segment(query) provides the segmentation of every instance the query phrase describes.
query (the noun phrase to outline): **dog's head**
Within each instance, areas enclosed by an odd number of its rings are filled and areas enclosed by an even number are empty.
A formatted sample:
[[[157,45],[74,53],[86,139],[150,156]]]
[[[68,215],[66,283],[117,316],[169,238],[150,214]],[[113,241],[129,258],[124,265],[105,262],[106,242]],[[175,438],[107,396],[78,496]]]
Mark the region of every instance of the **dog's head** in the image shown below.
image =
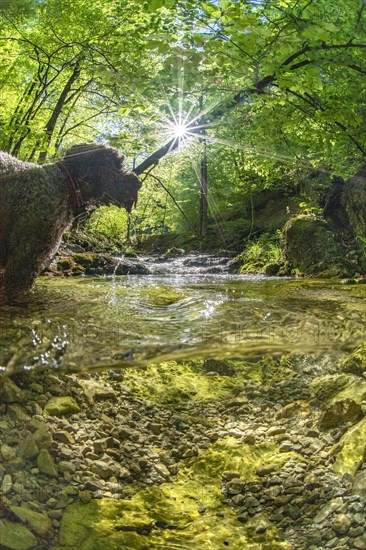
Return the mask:
[[[137,204],[138,192],[141,187],[141,183],[137,176],[132,172],[127,171],[124,161],[124,156],[119,154],[116,149],[102,145],[92,144],[80,144],[72,147],[65,156],[64,163],[72,176],[79,182],[81,186],[85,186],[90,196],[90,202],[95,202],[101,204],[116,204],[123,207],[130,213],[133,206]]]

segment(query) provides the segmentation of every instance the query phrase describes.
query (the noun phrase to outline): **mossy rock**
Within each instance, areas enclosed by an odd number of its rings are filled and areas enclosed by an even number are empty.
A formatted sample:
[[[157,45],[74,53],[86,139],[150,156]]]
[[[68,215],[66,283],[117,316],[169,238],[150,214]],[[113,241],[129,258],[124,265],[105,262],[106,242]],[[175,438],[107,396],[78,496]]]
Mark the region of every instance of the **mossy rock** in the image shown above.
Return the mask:
[[[37,539],[30,530],[20,523],[12,522],[6,519],[0,519],[0,547],[9,550],[28,550],[38,546],[38,541]]]
[[[73,397],[67,396],[62,397],[54,397],[49,400],[46,404],[44,408],[44,412],[49,415],[54,416],[66,416],[81,411],[79,406]]]
[[[73,256],[62,256],[57,262],[55,268],[58,271],[71,271],[76,268],[76,264],[74,259]]]
[[[171,305],[183,299],[184,295],[181,293],[170,287],[158,286],[160,287],[148,287],[142,294],[147,297],[147,298],[152,305],[160,307],[167,306]]]
[[[10,509],[13,514],[35,533],[42,537],[46,538],[50,538],[54,535],[54,531],[51,519],[46,515],[42,513],[36,512],[28,508],[23,507],[19,506],[11,506]]]
[[[76,265],[83,267],[85,269],[96,268],[105,263],[106,257],[105,255],[101,255],[96,253],[89,252],[87,253],[78,253],[73,255],[72,257]]]
[[[354,476],[363,463],[366,453],[366,418],[364,418],[345,433],[335,447],[333,451],[337,456],[333,466],[334,471],[340,475],[349,474]]]
[[[347,357],[339,363],[338,367],[342,372],[346,372],[356,374],[354,375],[362,376],[366,370],[366,342],[365,342],[355,350]]]
[[[138,256],[138,255],[134,249],[132,247],[128,247],[125,251],[124,254],[125,257],[130,258],[137,258]]]
[[[278,263],[268,263],[264,268],[264,274],[268,276],[274,276],[278,275],[280,270],[282,266],[282,264]]]
[[[339,392],[345,388],[350,382],[350,376],[345,374],[336,374],[334,375],[328,375],[316,378],[313,379],[309,387],[309,391],[312,397],[316,399],[320,402],[328,401]]]
[[[287,261],[293,268],[307,275],[315,275],[323,277],[344,277],[350,274],[351,267],[344,258],[345,252],[340,244],[336,241],[335,236],[327,222],[323,220],[308,216],[299,216],[288,221],[283,230],[286,244],[284,253]]]

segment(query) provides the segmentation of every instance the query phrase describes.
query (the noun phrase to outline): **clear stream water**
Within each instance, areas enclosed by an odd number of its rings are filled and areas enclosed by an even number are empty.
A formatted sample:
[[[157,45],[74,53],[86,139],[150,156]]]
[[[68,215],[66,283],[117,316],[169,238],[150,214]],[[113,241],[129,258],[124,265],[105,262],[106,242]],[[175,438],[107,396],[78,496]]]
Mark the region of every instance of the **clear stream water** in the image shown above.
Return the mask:
[[[321,354],[332,351],[349,351],[365,339],[366,313],[366,285],[343,285],[336,281],[274,278],[228,274],[225,266],[228,259],[194,255],[163,262],[153,258],[142,258],[152,271],[152,275],[96,278],[39,278],[27,301],[16,305],[4,306],[0,308],[0,365],[3,371],[44,367],[75,370],[102,368],[136,367],[167,360],[215,358],[220,359],[289,352]]]

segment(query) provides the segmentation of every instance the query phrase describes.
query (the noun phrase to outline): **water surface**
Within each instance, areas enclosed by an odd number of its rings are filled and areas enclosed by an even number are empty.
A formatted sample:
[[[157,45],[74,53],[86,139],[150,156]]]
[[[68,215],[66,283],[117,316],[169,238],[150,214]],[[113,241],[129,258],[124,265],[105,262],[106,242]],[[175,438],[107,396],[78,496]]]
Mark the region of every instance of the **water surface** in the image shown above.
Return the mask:
[[[169,262],[169,268],[162,262],[154,264],[153,275],[97,278],[39,278],[27,302],[1,308],[1,322],[0,366],[7,371],[40,367],[62,368],[74,370],[139,366],[168,359],[225,358],[290,352],[307,353],[320,353],[350,350],[365,339],[366,305],[366,285],[342,285],[337,281],[270,278],[229,274],[221,271],[219,258],[214,265],[207,261],[204,268],[194,265],[195,259],[191,257]]]

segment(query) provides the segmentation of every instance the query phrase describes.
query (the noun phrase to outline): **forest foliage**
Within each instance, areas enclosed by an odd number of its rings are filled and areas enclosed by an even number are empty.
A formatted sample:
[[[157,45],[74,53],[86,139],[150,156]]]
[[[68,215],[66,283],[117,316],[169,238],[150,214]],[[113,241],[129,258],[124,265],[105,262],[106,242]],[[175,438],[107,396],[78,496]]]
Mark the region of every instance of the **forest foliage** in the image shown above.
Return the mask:
[[[200,165],[205,140],[207,144],[209,179],[209,213],[211,221],[230,229],[253,193],[260,189],[296,183],[315,168],[326,175],[335,173],[349,175],[366,156],[366,56],[366,3],[359,0],[92,0],[0,0],[0,148],[24,160],[47,162],[60,157],[72,143],[95,140],[113,145],[122,150],[131,169],[172,137],[167,124],[181,113],[192,126],[194,134],[163,160],[146,179],[132,222],[134,234],[143,235],[174,230],[196,231],[200,191]],[[106,214],[114,228],[126,226],[125,216],[114,210]],[[99,212],[90,227],[104,226]]]

